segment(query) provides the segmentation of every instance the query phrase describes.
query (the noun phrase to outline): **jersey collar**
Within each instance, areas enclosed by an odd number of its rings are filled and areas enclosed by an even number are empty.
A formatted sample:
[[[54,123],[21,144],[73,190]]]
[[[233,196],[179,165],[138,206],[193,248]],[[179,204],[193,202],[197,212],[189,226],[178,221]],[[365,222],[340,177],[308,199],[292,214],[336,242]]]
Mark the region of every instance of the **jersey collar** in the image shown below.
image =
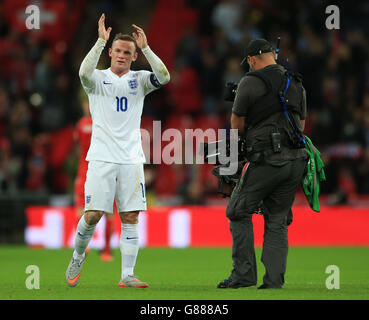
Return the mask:
[[[107,70],[108,72],[109,73],[114,77],[117,79],[121,79],[125,77],[127,75],[131,73],[131,71],[130,69],[127,73],[120,77],[118,75],[111,71],[111,70],[110,66]]]

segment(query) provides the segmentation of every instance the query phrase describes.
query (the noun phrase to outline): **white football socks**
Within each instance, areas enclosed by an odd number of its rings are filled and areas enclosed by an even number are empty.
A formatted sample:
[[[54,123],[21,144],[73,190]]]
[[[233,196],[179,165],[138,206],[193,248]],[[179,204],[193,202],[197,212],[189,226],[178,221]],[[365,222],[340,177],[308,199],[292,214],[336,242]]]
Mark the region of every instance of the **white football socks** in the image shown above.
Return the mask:
[[[133,271],[135,266],[139,248],[139,243],[138,238],[139,240],[138,229],[138,224],[121,224],[121,228],[120,247],[122,262],[122,269],[121,278],[122,280],[129,275],[133,275],[134,273]]]
[[[84,216],[82,216],[78,223],[76,232],[75,241],[75,250],[72,256],[76,259],[81,259],[84,255],[86,249],[95,231],[96,225],[88,225],[85,220]]]

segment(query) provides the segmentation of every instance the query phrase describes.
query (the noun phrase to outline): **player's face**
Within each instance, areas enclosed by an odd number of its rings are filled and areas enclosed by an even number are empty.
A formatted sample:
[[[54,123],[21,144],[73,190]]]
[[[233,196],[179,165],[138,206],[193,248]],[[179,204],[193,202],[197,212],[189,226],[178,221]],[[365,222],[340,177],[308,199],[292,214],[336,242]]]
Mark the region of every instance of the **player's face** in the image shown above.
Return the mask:
[[[113,42],[112,46],[109,50],[109,55],[111,58],[111,68],[119,73],[123,72],[130,69],[131,63],[137,59],[137,54],[134,43],[130,41],[121,40],[117,40]]]

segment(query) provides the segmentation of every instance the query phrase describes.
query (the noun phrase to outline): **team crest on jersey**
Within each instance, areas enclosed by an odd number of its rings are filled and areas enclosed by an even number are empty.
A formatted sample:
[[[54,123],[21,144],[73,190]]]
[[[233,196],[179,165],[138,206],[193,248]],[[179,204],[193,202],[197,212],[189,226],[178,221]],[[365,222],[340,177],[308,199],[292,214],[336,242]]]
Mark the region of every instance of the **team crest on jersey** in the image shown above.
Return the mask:
[[[129,87],[132,89],[136,89],[138,86],[137,80],[135,79],[131,80],[128,80]]]
[[[86,197],[86,202],[87,204],[90,203],[91,199],[91,196],[89,195],[87,196]]]

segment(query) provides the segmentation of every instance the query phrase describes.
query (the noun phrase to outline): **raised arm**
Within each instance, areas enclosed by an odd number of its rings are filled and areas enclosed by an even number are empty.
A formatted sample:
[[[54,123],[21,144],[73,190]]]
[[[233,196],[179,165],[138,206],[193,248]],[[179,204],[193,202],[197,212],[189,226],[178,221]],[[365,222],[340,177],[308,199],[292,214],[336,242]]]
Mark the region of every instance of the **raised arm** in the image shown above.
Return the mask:
[[[148,45],[146,36],[142,28],[138,27],[136,24],[131,25],[135,28],[137,33],[132,33],[132,34],[136,41],[138,47],[139,47],[149,63],[151,67],[153,72],[161,85],[167,84],[170,80],[170,75],[166,67],[160,58],[152,51]]]
[[[98,22],[98,35],[99,37],[97,41],[90,51],[84,59],[80,67],[79,74],[82,84],[86,87],[90,88],[93,86],[93,82],[92,75],[97,66],[100,56],[109,38],[112,29],[110,26],[107,31],[105,28],[105,16],[106,15],[102,14]]]

